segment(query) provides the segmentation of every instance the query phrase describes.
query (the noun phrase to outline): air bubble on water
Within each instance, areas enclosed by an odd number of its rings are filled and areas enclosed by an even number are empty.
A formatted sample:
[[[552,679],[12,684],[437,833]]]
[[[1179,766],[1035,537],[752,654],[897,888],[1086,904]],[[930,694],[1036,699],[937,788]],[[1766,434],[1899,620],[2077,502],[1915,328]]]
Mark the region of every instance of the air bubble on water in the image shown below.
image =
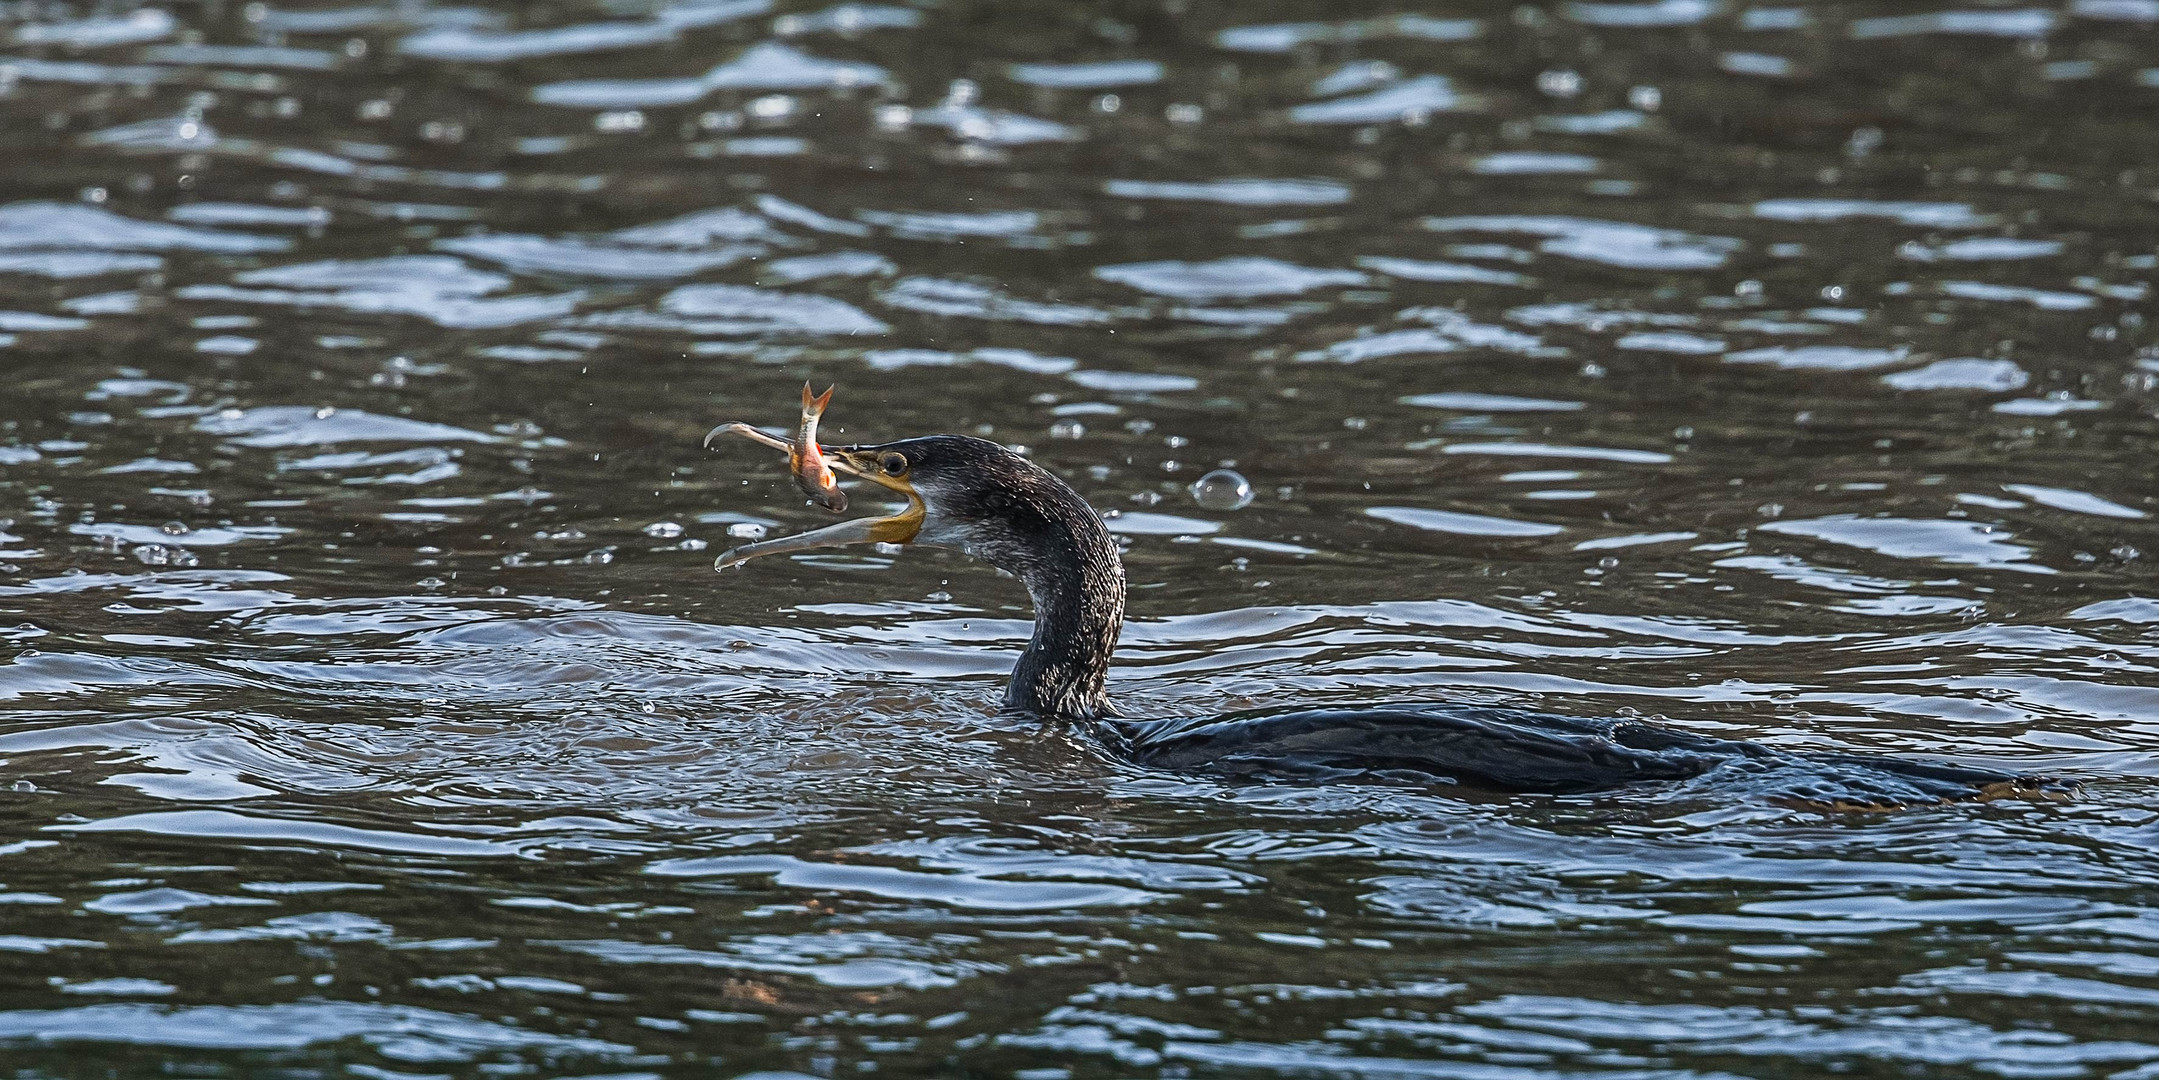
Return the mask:
[[[1052,424],[1049,430],[1050,436],[1055,439],[1079,439],[1085,436],[1086,430],[1085,425],[1075,420],[1061,420]]]
[[[590,565],[604,565],[614,561],[616,549],[612,544],[591,551],[582,556],[581,562]]]
[[[752,540],[758,540],[764,538],[768,532],[768,528],[764,524],[753,522],[736,522],[728,525],[725,530],[727,535],[733,538]]]
[[[889,556],[898,555],[903,549],[903,545],[894,543],[878,542],[873,546],[877,553]]]
[[[1662,103],[1662,94],[1659,88],[1646,85],[1632,87],[1628,94],[1629,103],[1641,111],[1652,112],[1660,108]]]
[[[415,583],[418,588],[431,590],[443,588],[447,583],[440,577],[431,576],[420,580]]]
[[[187,535],[191,531],[189,526],[183,522],[177,521],[169,521],[160,526],[160,531],[166,535],[175,536]]]
[[[1619,565],[1620,561],[1616,556],[1605,556],[1600,559],[1598,563],[1599,567],[1608,570],[1615,568]]]
[[[937,590],[926,595],[925,599],[934,603],[945,603],[949,602],[953,599],[952,594],[943,590]]]
[[[701,551],[709,547],[708,542],[700,538],[691,537],[683,539],[676,545],[680,550],[691,551]]]
[[[1602,378],[1606,373],[1606,367],[1594,361],[1589,361],[1580,366],[1579,373],[1583,378]]]
[[[34,782],[26,779],[15,781],[12,786],[12,790],[19,793],[31,793],[38,790]]]
[[[1206,473],[1191,485],[1189,489],[1196,503],[1206,509],[1224,511],[1241,510],[1253,501],[1254,491],[1250,481],[1234,470],[1218,469]]]
[[[660,539],[672,539],[684,536],[685,530],[681,524],[673,521],[659,521],[647,525],[643,528],[643,532],[646,536]]]
[[[1143,506],[1150,506],[1158,504],[1163,497],[1158,492],[1151,490],[1144,490],[1130,495],[1130,501]]]
[[[332,406],[323,406],[316,409],[313,414],[314,418],[318,420],[326,420],[336,415],[337,411],[336,407]]]
[[[1359,431],[1366,430],[1370,423],[1369,419],[1362,417],[1347,417],[1342,420],[1342,425],[1346,430]]]
[[[640,704],[639,708],[641,713],[649,715],[654,714],[658,711],[655,703],[647,701]]]
[[[1153,421],[1142,418],[1134,418],[1124,423],[1124,428],[1129,432],[1135,435],[1144,435],[1156,427]]]

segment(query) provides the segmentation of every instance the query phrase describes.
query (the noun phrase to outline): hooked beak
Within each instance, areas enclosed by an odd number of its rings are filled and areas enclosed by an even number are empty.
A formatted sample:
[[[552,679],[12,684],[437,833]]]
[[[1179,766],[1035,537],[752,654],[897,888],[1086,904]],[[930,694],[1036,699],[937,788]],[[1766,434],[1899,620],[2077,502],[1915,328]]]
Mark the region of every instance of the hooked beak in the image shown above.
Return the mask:
[[[715,570],[724,570],[754,558],[867,543],[904,544],[916,539],[927,513],[922,498],[905,477],[887,477],[879,467],[873,447],[818,447],[833,470],[877,485],[906,497],[906,506],[898,513],[884,517],[853,519],[803,533],[744,545],[724,552],[715,562]],[[794,444],[739,422],[716,426],[704,439],[707,449],[720,434],[737,434],[792,455]]]

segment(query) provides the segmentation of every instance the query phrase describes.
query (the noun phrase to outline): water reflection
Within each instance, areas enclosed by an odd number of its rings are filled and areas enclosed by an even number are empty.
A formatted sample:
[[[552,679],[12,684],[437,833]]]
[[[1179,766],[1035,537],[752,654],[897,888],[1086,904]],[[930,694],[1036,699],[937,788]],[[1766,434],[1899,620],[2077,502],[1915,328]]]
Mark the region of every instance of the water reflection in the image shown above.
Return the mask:
[[[0,185],[0,675],[6,982],[0,1053],[20,1074],[295,1069],[366,1076],[814,1074],[1696,1076],[1921,1070],[1931,1075],[2159,1076],[2154,691],[2151,288],[2149,0],[1930,11],[1664,0],[1400,9],[611,2],[581,5],[31,5],[0,12],[0,109],[22,162]],[[769,460],[697,448],[717,419],[782,417],[805,376],[843,385],[826,429],[841,442],[957,430],[1025,447],[1109,514],[1135,588],[1112,693],[1135,715],[1439,698],[1643,717],[1794,748],[1923,754],[2076,776],[2085,798],[1837,820],[1735,794],[1717,778],[1594,798],[1530,798],[1421,786],[1240,786],[1142,770],[990,712],[1030,622],[1020,587],[948,552],[850,549],[712,577],[711,548],[823,524]]]

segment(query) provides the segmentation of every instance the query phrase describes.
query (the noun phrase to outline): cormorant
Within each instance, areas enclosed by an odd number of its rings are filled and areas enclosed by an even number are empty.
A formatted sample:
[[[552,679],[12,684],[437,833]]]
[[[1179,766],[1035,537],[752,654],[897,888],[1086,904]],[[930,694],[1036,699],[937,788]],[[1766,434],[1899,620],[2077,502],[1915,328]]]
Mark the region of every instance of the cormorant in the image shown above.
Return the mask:
[[[1696,777],[1718,769],[1763,779],[1783,799],[1820,807],[1866,809],[2002,796],[2061,796],[2063,784],[1985,769],[1880,756],[1782,751],[1756,743],[1719,739],[1637,720],[1597,719],[1462,703],[1407,703],[1161,720],[1129,720],[1113,711],[1104,683],[1125,612],[1125,579],[1117,546],[1100,516],[1076,491],[1046,469],[995,442],[961,435],[930,435],[891,443],[822,448],[831,466],[905,498],[904,510],[737,547],[718,557],[719,570],[762,556],[872,542],[953,546],[1012,574],[1024,584],[1034,605],[1034,631],[1013,672],[1003,703],[1006,711],[1075,726],[1133,762],[1163,769],[1253,778],[1321,780],[1359,776],[1412,777],[1523,792],[1576,793]],[[791,452],[792,444],[738,423],[714,428],[705,442],[730,431]]]

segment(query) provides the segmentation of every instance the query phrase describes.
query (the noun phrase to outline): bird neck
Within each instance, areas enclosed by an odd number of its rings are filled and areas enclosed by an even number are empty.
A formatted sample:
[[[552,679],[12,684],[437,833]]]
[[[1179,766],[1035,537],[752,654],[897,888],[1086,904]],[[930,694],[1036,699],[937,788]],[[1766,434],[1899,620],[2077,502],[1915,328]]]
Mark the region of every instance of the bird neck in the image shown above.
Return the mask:
[[[1093,510],[1074,493],[1068,513],[1050,513],[1048,525],[1024,557],[1004,566],[1024,582],[1035,609],[1033,635],[1015,667],[1005,698],[1004,708],[1050,718],[1087,720],[1111,714],[1104,682],[1124,616],[1125,581],[1115,542]]]

